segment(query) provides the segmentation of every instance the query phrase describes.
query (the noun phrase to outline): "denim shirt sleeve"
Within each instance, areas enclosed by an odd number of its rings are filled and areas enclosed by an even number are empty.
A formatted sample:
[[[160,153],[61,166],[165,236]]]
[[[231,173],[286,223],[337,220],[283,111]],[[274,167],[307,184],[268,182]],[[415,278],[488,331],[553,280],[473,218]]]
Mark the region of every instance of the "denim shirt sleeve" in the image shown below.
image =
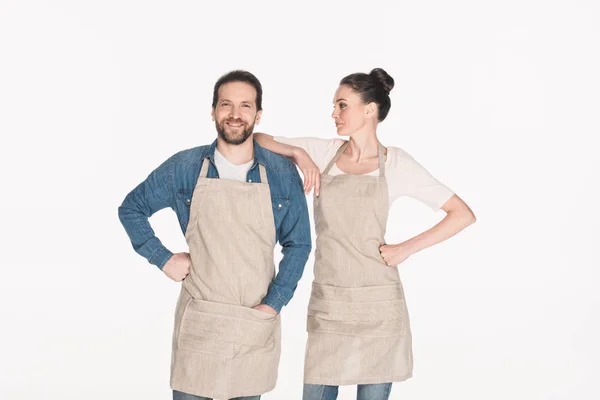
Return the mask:
[[[119,218],[127,233],[136,252],[161,269],[173,254],[161,242],[156,236],[149,222],[149,217],[163,208],[172,207],[173,199],[173,158],[170,158],[153,171],[148,177],[127,195],[118,210]]]
[[[295,166],[292,166],[292,180],[290,190],[290,207],[279,228],[278,232],[279,242],[282,247],[283,257],[279,265],[279,271],[270,285],[262,303],[270,306],[279,312],[291,299],[302,275],[311,250],[311,244],[310,225],[306,199],[302,186],[301,180]]]

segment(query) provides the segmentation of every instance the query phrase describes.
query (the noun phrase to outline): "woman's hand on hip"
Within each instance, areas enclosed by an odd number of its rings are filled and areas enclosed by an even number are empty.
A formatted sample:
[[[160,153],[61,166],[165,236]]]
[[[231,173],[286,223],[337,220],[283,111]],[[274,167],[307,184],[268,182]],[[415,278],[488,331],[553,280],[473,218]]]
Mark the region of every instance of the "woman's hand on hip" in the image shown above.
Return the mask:
[[[401,244],[391,245],[383,244],[385,245],[380,246],[380,253],[386,265],[391,267],[395,267],[409,258],[411,254],[406,247]]]

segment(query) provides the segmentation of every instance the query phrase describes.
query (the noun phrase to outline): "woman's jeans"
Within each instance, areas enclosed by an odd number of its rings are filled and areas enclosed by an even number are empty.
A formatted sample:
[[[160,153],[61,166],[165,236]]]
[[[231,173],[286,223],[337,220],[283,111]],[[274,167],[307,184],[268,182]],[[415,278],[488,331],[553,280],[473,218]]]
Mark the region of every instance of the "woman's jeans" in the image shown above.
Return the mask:
[[[384,383],[382,384],[371,384],[357,385],[357,400],[388,400],[391,391],[392,383]],[[338,386],[315,385],[311,384],[304,384],[303,400],[336,400],[338,395]]]

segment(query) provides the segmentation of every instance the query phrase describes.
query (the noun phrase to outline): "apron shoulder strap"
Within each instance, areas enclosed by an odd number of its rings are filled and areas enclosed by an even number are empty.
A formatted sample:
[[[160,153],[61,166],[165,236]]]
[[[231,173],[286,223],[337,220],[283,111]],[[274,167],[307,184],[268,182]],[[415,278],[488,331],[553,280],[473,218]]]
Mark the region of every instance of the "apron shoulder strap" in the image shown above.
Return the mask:
[[[203,161],[200,173],[199,178],[206,178],[207,176],[209,165],[210,162],[208,158],[205,158]]]
[[[385,177],[385,149],[380,142],[378,152],[378,159],[379,177]],[[350,141],[347,141],[340,147],[333,158],[329,163],[323,172],[323,175],[328,174],[331,169],[335,163],[341,156],[348,146]]]
[[[333,166],[341,156],[349,144],[349,141],[346,141],[345,143],[340,146],[335,155],[329,163],[325,169],[322,174],[324,175],[328,174],[331,169]]]
[[[378,155],[379,169],[379,177],[385,177],[385,149],[384,147],[380,142],[379,147]]]
[[[260,180],[261,184],[262,183],[268,184],[268,180],[267,176],[266,169],[263,164],[259,164]]]

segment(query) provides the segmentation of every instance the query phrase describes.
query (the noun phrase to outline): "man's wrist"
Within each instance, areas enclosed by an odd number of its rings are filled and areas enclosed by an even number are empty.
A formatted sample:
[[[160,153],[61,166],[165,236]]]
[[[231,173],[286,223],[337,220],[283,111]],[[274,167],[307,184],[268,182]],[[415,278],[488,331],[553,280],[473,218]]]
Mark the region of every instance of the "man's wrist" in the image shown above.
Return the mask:
[[[160,269],[162,270],[164,266],[169,260],[173,255],[173,253],[163,246],[157,248],[148,261],[152,264],[156,265]]]
[[[262,299],[261,304],[266,305],[270,307],[278,313],[280,313],[281,309],[283,308],[284,304],[282,301],[280,301],[273,296],[267,295],[266,297]]]

